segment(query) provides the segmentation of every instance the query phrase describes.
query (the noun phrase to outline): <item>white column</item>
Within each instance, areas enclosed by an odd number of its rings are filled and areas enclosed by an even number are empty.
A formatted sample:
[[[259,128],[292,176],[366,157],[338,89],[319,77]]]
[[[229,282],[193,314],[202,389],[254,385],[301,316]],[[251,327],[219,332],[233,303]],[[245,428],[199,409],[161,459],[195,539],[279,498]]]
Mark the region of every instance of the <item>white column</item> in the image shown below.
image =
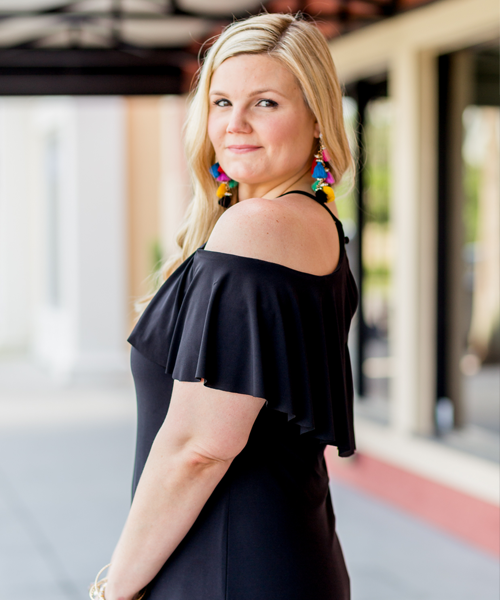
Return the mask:
[[[79,325],[79,369],[96,371],[122,368],[125,351],[126,317],[126,266],[127,262],[126,239],[125,150],[125,117],[123,99],[118,97],[103,98],[80,98],[76,101],[77,111],[77,135],[78,227],[79,233],[77,259],[79,277],[78,296],[75,300]]]
[[[390,395],[390,423],[398,432],[410,432],[415,429],[418,401],[418,292],[418,254],[419,184],[418,177],[419,155],[419,69],[417,52],[412,47],[404,47],[393,57],[389,72],[389,92],[393,102],[395,114],[392,148],[392,204],[391,209],[394,221],[395,245],[395,258],[393,276],[392,308],[390,317],[391,353],[394,358],[395,366]]]
[[[436,378],[436,344],[437,194],[437,59],[433,51],[422,52],[411,46],[407,46],[394,56],[389,73],[389,83],[395,114],[392,148],[392,209],[396,245],[390,330],[392,353],[395,363],[394,375],[390,395],[390,424],[397,432],[405,434],[416,433],[426,435],[433,434]]]
[[[40,267],[43,277],[36,333],[36,354],[57,374],[64,378],[101,374],[112,374],[126,369],[126,263],[125,132],[123,99],[116,97],[49,99],[41,100],[38,117],[40,153],[40,202],[44,216]]]
[[[3,353],[25,351],[29,348],[32,319],[32,288],[30,284],[31,268],[31,253],[29,180],[27,171],[31,108],[32,99],[2,98],[0,102],[0,349]]]

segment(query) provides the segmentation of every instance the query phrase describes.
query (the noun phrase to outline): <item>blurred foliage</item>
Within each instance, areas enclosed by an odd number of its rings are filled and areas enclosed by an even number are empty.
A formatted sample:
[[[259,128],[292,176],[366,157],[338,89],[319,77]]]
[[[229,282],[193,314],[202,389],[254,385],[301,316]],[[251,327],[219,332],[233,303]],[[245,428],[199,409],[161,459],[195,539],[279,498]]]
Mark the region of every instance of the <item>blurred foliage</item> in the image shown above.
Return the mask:
[[[160,241],[156,238],[151,244],[150,257],[151,255],[151,274],[155,275],[162,265],[164,260],[163,256],[163,252]]]
[[[389,168],[390,156],[391,108],[391,101],[387,98],[381,98],[369,102],[366,108],[364,134],[366,153],[366,162],[363,175],[365,190],[364,205],[366,222],[388,223],[390,216],[390,172]]]
[[[366,167],[364,173],[367,188],[365,198],[365,218],[367,222],[389,223],[389,172],[388,168],[375,165],[369,163]]]
[[[357,217],[355,178],[355,173],[352,171],[346,173],[340,182],[335,186],[336,202],[340,219],[345,223],[349,219],[352,223],[356,223]],[[357,146],[356,137],[357,115],[357,104],[353,98],[349,97],[343,97],[343,104],[344,124],[349,143],[350,149],[355,162],[357,159]]]
[[[370,290],[375,289],[383,291],[383,296],[388,297],[390,288],[391,274],[390,265],[378,265],[380,266],[370,268],[364,267],[364,288],[367,292]]]
[[[370,102],[366,109],[363,135],[365,147],[366,158],[362,173],[364,188],[363,208],[364,216],[363,239],[363,306],[365,318],[381,340],[387,337],[387,316],[389,309],[391,290],[391,274],[393,258],[393,242],[390,218],[390,144],[392,109],[390,99],[380,98]],[[353,181],[352,173],[336,186],[337,206],[346,231],[351,228],[352,233],[347,234],[352,238],[355,234],[358,223],[357,191]],[[353,98],[344,98],[344,122],[352,153],[357,161],[356,133],[357,123],[357,105]]]
[[[465,243],[471,243],[477,241],[478,230],[479,198],[479,189],[481,178],[481,172],[479,167],[468,164],[465,161],[464,166],[464,179],[463,177],[465,199],[463,208],[464,236]]]
[[[150,269],[148,278],[150,290],[153,293],[158,289],[163,282],[160,270],[164,262],[164,256],[162,247],[159,239],[155,239],[151,242],[150,249]]]
[[[368,103],[365,115],[364,135],[366,155],[366,161],[363,173],[364,183],[364,216],[365,220],[363,257],[364,283],[366,289],[375,288],[383,288],[387,294],[390,283],[391,267],[391,254],[388,250],[390,243],[390,161],[391,105],[390,98],[379,98]]]

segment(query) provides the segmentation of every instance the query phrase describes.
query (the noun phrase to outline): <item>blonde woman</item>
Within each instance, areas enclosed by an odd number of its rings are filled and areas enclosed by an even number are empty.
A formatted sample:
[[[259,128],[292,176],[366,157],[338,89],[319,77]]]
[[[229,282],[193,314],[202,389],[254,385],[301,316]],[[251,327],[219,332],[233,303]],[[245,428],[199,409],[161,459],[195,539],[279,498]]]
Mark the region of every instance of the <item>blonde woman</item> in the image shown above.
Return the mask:
[[[165,282],[149,303],[130,338],[138,404],[138,431],[133,503],[121,537],[112,558],[105,595],[107,600],[132,600],[145,588],[149,600],[347,600],[350,596],[348,575],[336,531],[323,454],[326,444],[337,445],[341,456],[350,456],[355,450],[352,417],[352,380],[346,340],[358,293],[346,257],[344,235],[333,200],[332,179],[339,181],[352,162],[343,125],[341,91],[326,42],[314,25],[289,15],[265,14],[229,25],[207,53],[192,100],[186,128],[186,149],[195,193],[185,225],[179,236],[180,254],[164,268]]]

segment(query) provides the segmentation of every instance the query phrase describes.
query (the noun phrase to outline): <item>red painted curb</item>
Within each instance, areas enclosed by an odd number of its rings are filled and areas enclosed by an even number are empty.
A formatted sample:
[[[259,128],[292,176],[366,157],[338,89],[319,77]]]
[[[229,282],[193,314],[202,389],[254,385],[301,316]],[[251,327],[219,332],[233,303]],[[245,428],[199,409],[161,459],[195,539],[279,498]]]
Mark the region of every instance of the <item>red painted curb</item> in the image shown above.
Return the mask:
[[[327,447],[325,456],[330,476],[383,499],[431,523],[496,556],[500,556],[500,512],[499,507],[423,477],[359,452],[351,459],[342,459],[337,456],[335,447]]]

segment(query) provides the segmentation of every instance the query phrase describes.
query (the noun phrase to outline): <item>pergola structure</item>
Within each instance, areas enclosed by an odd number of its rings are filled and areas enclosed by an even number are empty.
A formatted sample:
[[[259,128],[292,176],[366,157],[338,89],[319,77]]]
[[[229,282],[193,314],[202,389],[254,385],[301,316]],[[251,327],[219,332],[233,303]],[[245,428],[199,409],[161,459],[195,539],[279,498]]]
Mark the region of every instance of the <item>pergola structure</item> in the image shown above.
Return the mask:
[[[0,0],[0,95],[89,95],[116,94],[127,95],[176,94],[188,91],[194,74],[198,67],[198,55],[203,46],[233,20],[262,12],[303,12],[305,17],[314,19],[328,40],[432,1],[428,0],[270,0],[261,2],[251,0]]]

